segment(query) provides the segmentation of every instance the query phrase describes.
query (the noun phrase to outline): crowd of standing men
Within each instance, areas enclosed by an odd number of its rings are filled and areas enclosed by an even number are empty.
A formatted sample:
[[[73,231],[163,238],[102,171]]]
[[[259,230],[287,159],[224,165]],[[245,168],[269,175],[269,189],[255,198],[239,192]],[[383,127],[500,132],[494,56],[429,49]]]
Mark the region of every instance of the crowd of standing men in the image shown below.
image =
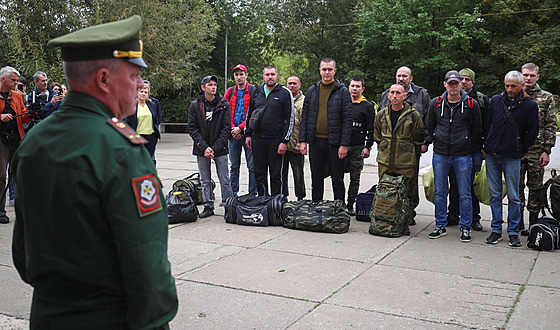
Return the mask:
[[[63,99],[56,91],[47,90],[47,75],[40,72],[34,78],[37,87],[28,103],[35,103],[37,94],[47,94],[37,112],[51,116],[27,134],[23,126],[33,119],[22,93],[17,92],[20,73],[9,65],[0,69],[0,175],[4,181],[9,162],[17,184],[12,252],[13,262],[22,280],[34,287],[30,321],[31,329],[75,328],[84,329],[167,329],[178,308],[177,293],[167,254],[168,221],[161,182],[158,178],[149,142],[121,120],[138,113],[136,107],[138,90],[148,89],[139,72],[146,67],[139,37],[142,21],[138,15],[128,19],[85,28],[51,40],[48,45],[60,48],[69,92]],[[318,66],[321,79],[302,94],[300,78],[290,75],[287,88],[278,83],[278,71],[271,64],[263,69],[264,84],[255,87],[247,83],[247,68],[240,64],[233,69],[237,84],[223,96],[217,92],[218,77],[210,75],[202,78],[200,95],[189,107],[189,128],[203,186],[204,211],[199,215],[206,218],[214,213],[210,165],[214,158],[222,192],[222,202],[238,193],[241,149],[245,151],[249,174],[249,193],[257,189],[259,195],[288,193],[286,183],[288,163],[294,170],[297,199],[305,198],[302,157],[308,153],[312,176],[312,201],[323,199],[325,177],[330,174],[335,198],[345,201],[344,171],[350,172],[347,206],[352,211],[364,158],[368,157],[375,140],[379,172],[406,176],[409,197],[415,207],[418,203],[417,179],[420,154],[433,142],[436,226],[429,236],[434,239],[445,235],[452,220],[460,222],[460,241],[469,242],[471,229],[482,230],[472,191],[472,177],[485,157],[492,213],[491,233],[485,242],[496,245],[502,238],[502,174],[507,185],[509,246],[520,247],[519,231],[523,229],[522,212],[524,205],[523,191],[527,175],[529,223],[535,222],[543,202],[542,187],[543,173],[556,137],[556,106],[551,94],[539,88],[539,67],[529,62],[518,71],[509,71],[504,78],[505,91],[489,99],[474,88],[475,73],[469,69],[448,71],[444,78],[445,93],[430,100],[427,90],[412,83],[412,71],[405,66],[397,70],[396,83],[383,93],[379,110],[362,96],[366,83],[359,77],[351,78],[348,89],[336,76],[336,61],[325,57]],[[5,189],[1,200],[0,223],[8,223],[5,213]],[[450,210],[446,215],[448,177],[450,185]],[[415,225],[413,208],[409,215],[409,225]],[[232,176],[227,169],[229,153]]]
[[[352,215],[365,158],[369,157],[373,143],[377,142],[377,158],[379,179],[386,173],[405,176],[411,206],[407,224],[415,225],[416,208],[419,203],[418,180],[420,157],[433,144],[433,165],[435,189],[435,228],[428,236],[433,239],[446,235],[448,226],[459,225],[461,242],[471,242],[471,230],[482,231],[480,219],[480,204],[474,193],[472,184],[475,173],[480,171],[485,158],[492,213],[491,233],[485,242],[496,245],[502,238],[502,173],[505,179],[508,199],[507,232],[510,246],[521,246],[519,234],[526,235],[523,219],[525,176],[529,190],[527,205],[530,224],[534,223],[543,204],[542,191],[544,168],[548,163],[551,150],[555,143],[556,121],[556,107],[553,96],[538,86],[539,67],[529,62],[518,71],[507,72],[504,79],[505,91],[489,98],[475,88],[475,72],[469,68],[448,71],[442,81],[446,92],[432,99],[425,88],[414,84],[411,69],[403,65],[396,73],[396,83],[383,92],[378,106],[362,97],[366,82],[360,77],[353,77],[347,86],[336,77],[336,60],[326,57],[319,64],[320,80],[309,87],[304,96],[299,76],[289,76],[285,86],[278,83],[278,70],[270,64],[263,69],[264,84],[255,87],[247,82],[248,69],[240,63],[232,70],[237,84],[227,89],[224,97],[209,87],[217,83],[217,76],[206,76],[201,83],[201,97],[191,105],[189,113],[189,128],[194,141],[194,154],[198,155],[202,183],[205,190],[205,208],[200,217],[214,215],[214,203],[210,195],[209,159],[226,155],[229,147],[230,176],[226,158],[216,161],[224,203],[228,196],[236,196],[240,190],[239,179],[241,151],[244,150],[249,176],[249,194],[289,194],[287,183],[289,166],[293,172],[296,199],[300,200],[306,197],[303,174],[304,156],[308,154],[311,172],[312,202],[323,199],[325,178],[330,176],[335,200],[343,200]],[[216,120],[215,107],[200,108],[201,102],[222,104],[228,110]],[[344,172],[351,174],[347,195],[344,180]],[[204,137],[199,134],[200,130],[206,130]]]

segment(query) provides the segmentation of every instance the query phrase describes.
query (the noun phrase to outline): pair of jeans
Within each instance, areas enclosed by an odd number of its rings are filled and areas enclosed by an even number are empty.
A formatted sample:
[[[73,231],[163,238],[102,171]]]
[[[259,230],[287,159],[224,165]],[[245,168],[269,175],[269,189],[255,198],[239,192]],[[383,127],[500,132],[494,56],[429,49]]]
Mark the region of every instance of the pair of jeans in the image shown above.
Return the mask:
[[[211,174],[211,163],[212,159],[204,156],[197,156],[197,163],[202,187],[204,207],[207,208],[214,208],[214,200],[212,197]],[[214,161],[221,189],[222,203],[225,203],[227,199],[233,195],[232,193],[228,169],[228,156],[226,155],[214,157]]]
[[[5,205],[6,203],[6,191],[7,193],[6,185],[6,181],[8,170],[8,166],[17,147],[18,146],[11,146],[7,145],[0,141],[0,184],[3,190],[3,194],[0,198],[0,216],[6,215]]]
[[[508,235],[519,235],[518,225],[520,221],[520,209],[519,188],[521,164],[521,159],[502,157],[495,155],[486,154],[486,167],[487,179],[489,184],[490,202],[492,217],[491,226],[493,232],[500,234],[502,233],[503,216],[502,211],[502,191],[503,193],[502,172],[505,177],[508,201],[508,214],[507,218],[508,222],[507,231]]]
[[[449,172],[449,198],[448,215],[452,216],[456,219],[459,219],[459,195],[456,176],[455,171],[453,165]],[[475,173],[480,171],[482,166],[483,157],[482,152],[478,151],[471,154],[473,165],[471,173],[471,183],[473,182]],[[473,188],[471,184],[472,212],[472,217],[473,221],[480,221],[480,203],[476,196]]]
[[[436,227],[441,228],[447,226],[447,204],[448,182],[449,169],[453,166],[455,170],[457,180],[459,195],[461,220],[460,218],[460,229],[471,229],[472,219],[472,209],[471,188],[472,184],[471,175],[473,164],[471,155],[461,156],[446,156],[438,154],[434,152],[432,164],[434,172],[435,192],[435,209]]]
[[[241,154],[242,150],[244,151],[248,172],[249,170],[249,183],[248,192],[252,191],[256,184],[255,179],[253,163],[253,154],[251,149],[246,145],[245,140],[245,136],[240,139],[231,138],[228,143],[229,149],[229,155],[231,166],[230,176],[233,195],[237,196],[239,189],[240,163],[241,165]],[[256,191],[251,192],[256,196]]]
[[[284,155],[284,162],[282,170],[282,194],[289,197],[288,184],[288,171],[290,166],[292,168],[294,183],[295,196],[299,199],[304,199],[306,195],[305,189],[304,170],[304,156],[300,153],[295,153],[291,151],[287,151]]]

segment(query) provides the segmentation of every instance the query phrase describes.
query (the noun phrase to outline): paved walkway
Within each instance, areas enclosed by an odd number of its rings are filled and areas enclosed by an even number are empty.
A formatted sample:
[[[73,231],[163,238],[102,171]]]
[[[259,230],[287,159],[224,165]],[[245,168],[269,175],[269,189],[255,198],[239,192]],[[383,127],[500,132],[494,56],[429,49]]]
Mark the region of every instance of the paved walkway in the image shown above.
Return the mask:
[[[483,242],[489,234],[489,207],[482,206],[484,232],[472,232],[473,242],[460,243],[458,227],[450,227],[447,236],[436,240],[427,239],[427,235],[433,228],[433,206],[422,197],[418,210],[417,225],[411,228],[413,236],[390,239],[368,235],[368,223],[352,220],[349,232],[341,235],[298,231],[277,227],[260,228],[225,224],[222,208],[216,208],[217,215],[194,223],[173,225],[169,229],[169,255],[179,294],[180,310],[170,326],[174,329],[222,329],[247,328],[302,329],[393,328],[467,328],[554,329],[560,322],[560,252],[535,252],[525,247],[514,249],[508,246],[507,239],[492,247]],[[11,262],[11,234],[13,227],[12,223],[0,226],[0,329],[27,329],[32,289],[21,281]],[[158,171],[166,193],[174,181],[196,171],[196,161],[192,154],[192,140],[186,134],[165,134],[157,149]],[[365,166],[360,191],[364,191],[377,182],[377,167]],[[247,173],[242,164],[241,183],[246,192]],[[306,163],[307,193],[310,197],[310,173]],[[8,215],[14,219],[14,209],[8,205]],[[327,190],[325,198],[332,198],[332,190]],[[219,184],[215,194],[220,197]]]

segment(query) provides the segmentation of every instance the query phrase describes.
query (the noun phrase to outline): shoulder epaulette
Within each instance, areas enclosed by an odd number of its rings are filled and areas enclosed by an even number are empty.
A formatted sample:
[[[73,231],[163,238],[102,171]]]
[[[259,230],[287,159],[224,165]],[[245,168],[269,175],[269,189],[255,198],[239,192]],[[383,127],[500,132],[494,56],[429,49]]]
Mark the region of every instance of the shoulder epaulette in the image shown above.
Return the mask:
[[[115,117],[114,117],[107,120],[107,123],[116,130],[127,139],[130,143],[135,144],[146,144],[147,142],[142,136],[137,133],[128,125]]]

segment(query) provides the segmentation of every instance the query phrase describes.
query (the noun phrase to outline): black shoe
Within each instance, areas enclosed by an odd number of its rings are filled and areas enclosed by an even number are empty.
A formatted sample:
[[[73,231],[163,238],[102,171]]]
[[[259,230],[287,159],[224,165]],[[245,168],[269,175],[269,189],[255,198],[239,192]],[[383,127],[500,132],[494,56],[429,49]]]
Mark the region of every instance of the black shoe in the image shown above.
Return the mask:
[[[411,235],[410,230],[407,226],[403,232],[403,236],[409,236]]]
[[[459,220],[457,216],[451,215],[448,214],[447,219],[447,226],[455,226],[459,225]]]
[[[432,239],[436,239],[443,236],[447,235],[446,228],[444,227],[438,228],[440,227],[435,227],[435,229],[427,236]]]
[[[521,236],[529,236],[529,231],[527,230],[521,230],[520,233]]]
[[[0,224],[7,224],[9,223],[9,219],[7,215],[2,215],[4,216],[0,216]]]
[[[500,241],[502,240],[502,235],[494,232],[493,231],[487,239],[486,238],[486,243],[489,244],[496,244]]]
[[[199,218],[205,218],[214,215],[214,209],[209,207],[205,207],[202,213],[200,213]]]
[[[408,225],[411,226],[415,226],[416,224],[416,222],[414,218],[410,219],[410,220]]]
[[[347,205],[347,209],[350,215],[351,216],[355,216],[356,214],[354,209],[353,208],[354,202],[350,202],[350,200]]]
[[[468,229],[461,229],[461,236],[460,238],[461,242],[469,242],[471,241],[470,230]]]
[[[512,247],[519,247],[521,246],[521,242],[518,235],[509,235],[509,245]]]
[[[472,223],[472,230],[477,231],[482,231],[483,229],[482,224],[481,226],[480,220],[473,220]]]

